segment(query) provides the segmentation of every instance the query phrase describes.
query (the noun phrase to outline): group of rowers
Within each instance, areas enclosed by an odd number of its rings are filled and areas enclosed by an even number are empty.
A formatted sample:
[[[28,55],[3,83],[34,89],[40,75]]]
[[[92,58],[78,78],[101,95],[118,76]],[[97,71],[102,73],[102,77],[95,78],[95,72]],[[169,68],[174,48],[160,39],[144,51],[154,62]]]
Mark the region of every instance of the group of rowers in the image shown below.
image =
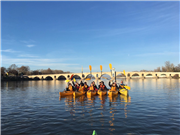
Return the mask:
[[[103,91],[108,90],[103,81],[99,82],[99,86],[97,87],[94,81],[92,82],[91,83],[89,87],[87,84],[87,82],[85,82],[83,83],[81,79],[80,85],[77,81],[75,84],[73,80],[71,85],[71,83],[68,83],[68,88],[66,85],[66,91],[89,91],[87,90],[94,91],[101,90]],[[111,84],[110,80],[109,82],[109,86],[111,87],[110,91],[116,91],[120,89],[124,88],[125,84],[124,85],[122,80],[121,82],[122,83],[118,86],[116,82],[114,82]]]

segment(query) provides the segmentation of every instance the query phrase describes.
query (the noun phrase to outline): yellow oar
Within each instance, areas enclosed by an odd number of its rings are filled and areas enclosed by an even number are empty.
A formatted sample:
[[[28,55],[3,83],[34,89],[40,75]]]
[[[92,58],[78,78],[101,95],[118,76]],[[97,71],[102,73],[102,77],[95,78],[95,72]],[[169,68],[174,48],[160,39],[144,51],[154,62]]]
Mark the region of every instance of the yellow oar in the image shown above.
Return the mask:
[[[69,82],[71,80],[65,80],[65,82]]]
[[[112,64],[110,62],[109,67],[111,71],[112,69]]]
[[[73,78],[74,82],[76,82],[75,77],[74,80]]]
[[[128,86],[123,86],[127,89],[129,90],[132,89]]]
[[[126,76],[125,70],[123,70],[124,75]]]

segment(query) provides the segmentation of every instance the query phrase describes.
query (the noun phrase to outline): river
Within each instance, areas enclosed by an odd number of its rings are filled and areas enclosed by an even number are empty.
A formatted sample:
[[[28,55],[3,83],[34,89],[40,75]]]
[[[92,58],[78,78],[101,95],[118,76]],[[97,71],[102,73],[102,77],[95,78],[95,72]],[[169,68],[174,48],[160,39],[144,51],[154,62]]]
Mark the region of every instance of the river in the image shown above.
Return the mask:
[[[17,135],[21,134],[28,135],[76,135],[91,135],[94,129],[96,130],[98,135],[117,135],[152,134],[159,134],[180,135],[180,90],[179,79],[167,79],[134,79],[124,80],[125,83],[132,88],[129,92],[129,96],[127,97],[119,95],[112,98],[105,96],[101,97],[97,96],[90,98],[83,96],[75,98],[68,96],[63,98],[59,98],[59,92],[64,90],[66,85],[65,81],[54,80],[50,81],[42,80],[37,81],[1,82],[1,129],[2,135]],[[104,81],[108,88],[108,81],[104,80]],[[116,81],[120,82],[121,78]],[[89,85],[91,81],[87,81]],[[99,82],[95,80],[96,84]]]

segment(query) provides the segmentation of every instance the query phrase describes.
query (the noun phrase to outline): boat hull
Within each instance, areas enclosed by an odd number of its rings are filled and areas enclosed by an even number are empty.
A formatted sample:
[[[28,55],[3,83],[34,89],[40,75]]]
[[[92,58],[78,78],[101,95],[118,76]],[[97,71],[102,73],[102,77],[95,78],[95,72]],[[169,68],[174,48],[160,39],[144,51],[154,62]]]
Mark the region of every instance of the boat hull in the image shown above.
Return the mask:
[[[64,92],[59,92],[60,97],[61,96],[64,96],[73,95],[74,91],[66,91]]]
[[[83,95],[87,92],[83,91],[80,91],[78,92],[74,92],[73,95],[75,97]]]
[[[94,96],[98,93],[96,91],[87,91],[87,96]]]
[[[109,91],[108,94],[109,96],[113,96],[118,95],[118,91]]]
[[[119,89],[120,94],[123,95],[128,96],[128,90],[126,89]]]
[[[108,94],[107,93],[107,91],[104,91],[98,90],[97,94],[101,96],[104,95]]]

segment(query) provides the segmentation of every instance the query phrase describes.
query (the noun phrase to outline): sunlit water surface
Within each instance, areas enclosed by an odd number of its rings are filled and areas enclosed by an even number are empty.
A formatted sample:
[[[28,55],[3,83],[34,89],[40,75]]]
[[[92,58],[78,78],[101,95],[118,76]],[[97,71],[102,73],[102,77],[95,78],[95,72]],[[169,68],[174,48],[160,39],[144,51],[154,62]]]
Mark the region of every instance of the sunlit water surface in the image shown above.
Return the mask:
[[[128,134],[166,134],[173,135],[180,134],[180,102],[179,80],[175,79],[131,79],[123,81],[130,86],[129,97],[125,97],[120,95],[110,98],[107,96],[102,97],[96,96],[88,99],[85,95],[74,99],[71,95],[64,98],[59,98],[59,92],[64,90],[66,85],[65,81],[51,80],[53,81],[35,81],[13,82],[2,82],[1,87],[1,127],[2,135],[15,135],[24,134],[43,135],[47,134],[68,135],[80,134],[85,135],[91,135],[93,130],[97,131],[98,135],[103,135],[108,134],[113,135]],[[107,87],[108,87],[108,81],[104,80]],[[117,82],[121,82],[120,78]],[[97,85],[99,81],[95,81]],[[91,80],[87,82],[90,84]]]

